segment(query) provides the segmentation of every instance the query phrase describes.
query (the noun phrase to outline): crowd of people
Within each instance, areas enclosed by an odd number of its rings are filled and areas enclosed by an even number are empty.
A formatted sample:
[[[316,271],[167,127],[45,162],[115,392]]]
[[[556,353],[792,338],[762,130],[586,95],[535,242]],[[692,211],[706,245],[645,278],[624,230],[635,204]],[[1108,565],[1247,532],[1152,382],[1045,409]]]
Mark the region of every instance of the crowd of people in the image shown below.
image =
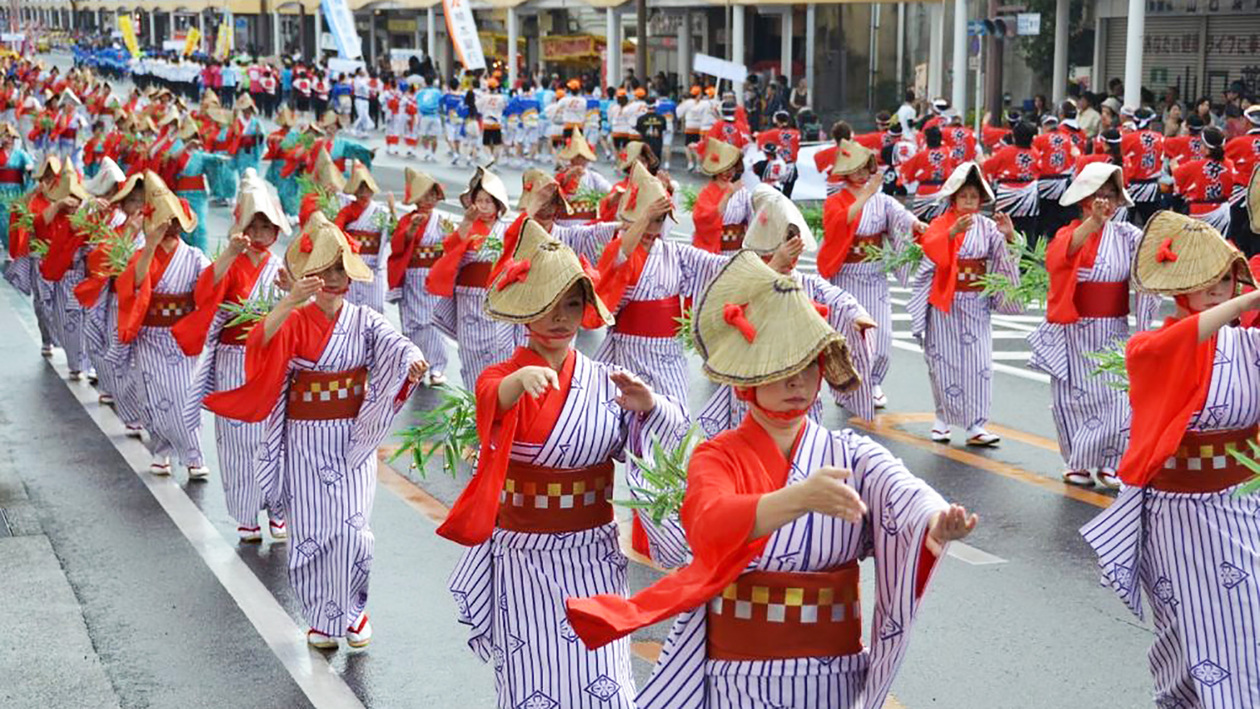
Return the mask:
[[[293,74],[294,105],[204,83],[181,91],[166,59],[145,66],[126,97],[86,65],[63,73],[22,58],[0,61],[0,177],[8,282],[31,297],[47,357],[62,348],[73,380],[87,379],[154,456],[148,472],[165,477],[177,461],[195,482],[211,476],[202,447],[202,410],[214,413],[220,479],[241,543],[286,539],[290,582],[316,649],[368,646],[376,451],[416,385],[444,385],[457,342],[460,379],[475,397],[480,448],[474,474],[437,533],[467,548],[448,584],[473,651],[494,668],[500,707],[716,705],[881,706],[938,559],[979,522],[965,507],[947,502],[874,439],[820,425],[823,397],[868,421],[889,402],[882,385],[892,369],[890,277],[870,252],[923,252],[897,275],[911,285],[912,333],[923,345],[935,411],[931,439],[947,445],[956,426],[970,447],[1000,443],[987,427],[993,393],[991,314],[1019,312],[1021,302],[983,287],[989,274],[1020,283],[1015,247],[1044,238],[1050,288],[1045,322],[1032,334],[1033,366],[1049,373],[1066,482],[1122,489],[1117,502],[1084,530],[1114,590],[1140,615],[1142,588],[1155,606],[1157,648],[1150,657],[1160,704],[1245,706],[1260,685],[1251,658],[1252,613],[1237,614],[1233,633],[1214,632],[1204,623],[1223,607],[1257,609],[1255,534],[1256,499],[1230,493],[1251,474],[1224,452],[1257,437],[1260,340],[1233,321],[1258,307],[1249,264],[1225,235],[1251,234],[1246,201],[1230,202],[1252,179],[1214,127],[1171,156],[1148,107],[1089,141],[1071,101],[1033,124],[1013,112],[976,138],[946,102],[881,116],[879,131],[857,136],[842,122],[815,161],[829,184],[819,232],[789,197],[801,131],[785,108],[756,132],[735,97],[697,84],[671,111],[682,122],[688,165],[709,179],[694,198],[692,244],[667,238],[681,208],[661,102],[644,87],[611,88],[607,114],[582,80],[505,91],[493,73],[454,81],[444,93],[432,81],[356,75],[346,111],[301,98],[314,74]],[[634,547],[675,573],[630,597],[613,508],[614,462],[684,441],[694,420],[709,438],[691,454],[682,508],[634,521]],[[351,138],[373,132],[379,117],[389,151],[413,157],[401,201],[382,191],[372,173],[373,150]],[[649,682],[636,690],[626,636],[670,617],[676,621]],[[1130,395],[1095,377],[1092,354],[1126,340],[1134,291],[1139,331],[1129,342]],[[440,215],[444,185],[416,167],[426,157],[470,166],[454,220]],[[698,413],[689,410],[689,355],[676,335],[682,320],[716,390]],[[858,559],[875,557],[875,632],[863,644]],[[232,224],[213,260],[203,231],[210,198],[232,205]],[[515,206],[491,160],[556,163],[526,170]],[[651,499],[654,484],[636,463],[625,466],[633,496]],[[579,328],[606,330],[593,357],[572,347]],[[1159,330],[1147,330],[1166,295],[1177,311]],[[593,168],[603,151],[618,172],[609,180]],[[1189,215],[1159,209],[1173,194],[1184,198]],[[817,253],[817,274],[797,268],[803,254]],[[535,125],[507,109],[526,100]],[[1201,656],[1221,670],[1204,683]],[[382,314],[397,306],[402,333]],[[272,104],[274,130],[258,114]],[[1162,192],[1166,172],[1181,189]]]

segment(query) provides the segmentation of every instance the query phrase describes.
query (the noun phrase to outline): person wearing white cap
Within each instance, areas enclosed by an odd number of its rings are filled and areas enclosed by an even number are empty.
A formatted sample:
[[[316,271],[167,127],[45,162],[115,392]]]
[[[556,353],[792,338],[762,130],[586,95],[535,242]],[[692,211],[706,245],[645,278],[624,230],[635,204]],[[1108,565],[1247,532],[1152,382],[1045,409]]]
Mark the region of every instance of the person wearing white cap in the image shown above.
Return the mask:
[[[922,345],[930,378],[936,413],[930,436],[934,442],[949,443],[952,426],[965,426],[968,446],[993,446],[1001,439],[986,430],[992,399],[992,348],[991,311],[1018,314],[1020,305],[1001,294],[994,296],[984,295],[980,279],[988,273],[1000,274],[1018,285],[1021,272],[1007,245],[1017,238],[1010,216],[997,211],[993,220],[978,213],[982,204],[994,201],[994,196],[976,163],[966,163],[956,168],[939,194],[949,207],[929,225],[921,240],[925,257],[912,283],[913,294],[907,307],[912,319],[912,334]]]
[[[1062,205],[1070,209],[1079,205],[1081,215],[1050,237],[1046,260],[1050,283],[1046,320],[1028,338],[1033,353],[1028,366],[1051,376],[1052,412],[1064,465],[1063,481],[1078,485],[1097,485],[1114,490],[1119,484],[1115,472],[1126,443],[1131,409],[1124,393],[1096,373],[1097,363],[1090,355],[1123,342],[1129,335],[1131,267],[1142,232],[1117,215],[1118,210],[1132,204],[1125,190],[1120,166],[1106,163],[1086,164],[1062,197]],[[1137,330],[1146,330],[1159,311],[1160,298],[1139,293],[1136,312]]]
[[[1130,211],[1131,220],[1140,228],[1160,208],[1160,191],[1159,180],[1164,168],[1164,137],[1149,127],[1157,115],[1149,108],[1142,107],[1133,112],[1133,119],[1136,129],[1122,137],[1121,149],[1124,157],[1126,186],[1135,206]]]
[[[1248,107],[1244,114],[1250,126],[1247,133],[1229,139],[1225,146],[1225,158],[1233,164],[1236,176],[1235,193],[1230,197],[1233,204],[1231,218],[1231,231],[1228,235],[1248,256],[1260,252],[1260,238],[1251,228],[1250,211],[1242,194],[1251,182],[1255,172],[1260,163],[1260,104]]]
[[[193,293],[196,309],[171,327],[171,334],[185,355],[200,356],[191,384],[192,394],[184,402],[185,419],[200,419],[204,397],[215,391],[228,391],[246,383],[245,341],[254,322],[229,325],[236,317],[222,305],[275,300],[280,296],[277,286],[284,265],[270,250],[281,233],[287,236],[291,228],[272,186],[265,182],[253,168],[247,168],[239,185],[234,224],[230,227],[227,246],[216,260],[201,273]],[[256,452],[264,442],[265,426],[261,423],[242,423],[215,416],[215,438],[228,513],[238,522],[238,536],[242,542],[262,541],[259,512],[267,508],[256,472]],[[284,539],[287,533],[282,509],[269,510],[269,530],[273,539]]]
[[[930,128],[935,127],[943,130],[946,124],[946,118],[948,113],[951,109],[951,104],[949,100],[942,98],[937,98],[932,101],[929,108],[929,116],[920,128],[920,133]]]

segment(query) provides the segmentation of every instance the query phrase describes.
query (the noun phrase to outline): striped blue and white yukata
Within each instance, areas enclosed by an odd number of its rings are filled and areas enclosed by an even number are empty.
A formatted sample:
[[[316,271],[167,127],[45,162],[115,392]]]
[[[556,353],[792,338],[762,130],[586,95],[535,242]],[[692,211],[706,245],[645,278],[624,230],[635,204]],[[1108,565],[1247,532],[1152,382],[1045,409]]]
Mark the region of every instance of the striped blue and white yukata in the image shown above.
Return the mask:
[[[862,381],[857,389],[847,393],[833,392],[838,404],[860,418],[870,421],[874,420],[875,412],[872,391],[872,374],[873,358],[870,331],[863,332],[856,324],[857,319],[870,317],[868,312],[852,294],[824,280],[816,274],[803,273],[798,270],[791,274],[811,300],[827,308],[826,318],[831,326],[846,338],[854,370]],[[708,437],[713,437],[722,432],[737,427],[744,419],[750,406],[735,396],[734,388],[724,384],[716,390],[697,415],[697,420]],[[809,418],[820,423],[822,415],[822,399],[818,398],[810,408]]]
[[[332,637],[342,637],[365,611],[375,540],[370,524],[377,474],[377,449],[405,400],[397,399],[405,386],[410,363],[422,358],[420,351],[375,311],[344,301],[326,347],[316,363],[296,357],[290,361],[289,371],[343,372],[367,366],[368,378],[365,399],[356,417],[326,420],[299,420],[287,418],[288,384],[283,389],[265,423],[264,441],[258,452],[258,475],[268,509],[286,514],[290,540],[288,563],[289,578],[310,628]]]
[[[45,301],[40,297],[39,281],[43,281],[39,275],[40,257],[33,254],[12,259],[4,271],[4,279],[24,295],[31,297],[42,346],[51,347],[57,344],[56,339],[50,324]]]
[[[729,255],[712,254],[689,245],[667,240],[663,235],[652,244],[638,282],[627,288],[619,304],[605,303],[615,316],[631,302],[686,297],[700,299],[707,286],[729,259]],[[594,356],[595,360],[608,363],[630,371],[650,385],[653,390],[681,402],[689,402],[689,377],[687,360],[680,343],[676,337],[652,337],[621,334],[614,325],[607,334]],[[624,256],[618,253],[617,262],[624,263]]]
[[[428,292],[425,287],[430,268],[407,267],[402,287],[388,294],[387,300],[398,303],[402,333],[423,351],[430,366],[430,375],[444,374],[449,364],[447,345],[443,335],[434,324],[434,314],[441,298]],[[442,219],[435,213],[429,217],[419,237],[417,248],[440,249],[446,234],[443,228]],[[385,263],[387,258],[381,257],[378,262]]]
[[[98,369],[98,386],[115,398],[114,411],[126,426],[132,429],[143,428],[142,413],[137,378],[132,375],[134,368],[134,345],[120,342],[118,328],[119,304],[112,280],[111,286],[100,295],[104,302],[104,333],[105,351],[103,359],[106,366]],[[143,239],[143,235],[138,232],[137,239]]]
[[[203,465],[200,435],[200,417],[191,427],[184,416],[186,400],[194,395],[191,388],[192,377],[198,358],[185,355],[174,338],[169,327],[142,326],[130,347],[133,356],[130,374],[139,400],[142,425],[149,434],[148,448],[156,459],[167,459],[174,454],[185,467],[199,467]],[[211,263],[200,250],[180,240],[160,280],[152,288],[153,294],[192,294],[201,271]]]
[[[834,466],[853,471],[848,483],[859,492],[870,513],[861,526],[812,512],[773,532],[765,549],[747,570],[802,572],[830,570],[874,553],[876,578],[872,641],[858,654],[836,657],[757,661],[720,661],[707,659],[707,611],[705,605],[681,614],[675,621],[653,673],[637,697],[637,709],[712,709],[727,708],[838,709],[882,706],[908,645],[907,641],[921,602],[916,591],[918,568],[930,517],[948,506],[938,493],[914,475],[884,447],[849,430],[833,432],[808,419],[796,446],[786,484],[799,483],[821,466]]]
[[[68,369],[72,372],[85,372],[91,367],[88,354],[84,328],[84,310],[74,293],[74,288],[85,279],[85,259],[90,247],[85,245],[75,252],[72,263],[59,281],[48,281],[38,274],[39,279],[48,287],[51,298],[45,306],[58,343],[65,352]]]
[[[118,339],[118,305],[114,285],[114,278],[110,278],[91,308],[85,308],[83,322],[85,342],[91,364],[96,371],[98,392],[114,397],[115,412],[126,425],[137,428],[140,424],[138,403],[134,389],[126,389],[122,372],[126,371],[110,356],[122,347]],[[115,209],[109,221],[110,229],[121,229],[127,218],[121,209]],[[138,249],[143,247],[143,234],[137,230],[133,247]]]
[[[452,298],[441,297],[435,309],[433,322],[441,332],[454,340],[458,345],[460,365],[460,378],[464,388],[472,391],[484,368],[508,358],[518,345],[523,345],[528,338],[525,326],[493,320],[485,315],[484,306],[487,290],[481,287],[455,284]],[[460,268],[476,262],[492,263],[498,259],[498,254],[484,248],[475,251],[470,248],[462,257]],[[501,220],[491,227],[487,240],[501,240],[508,224]]]
[[[264,440],[265,427],[264,423],[250,423],[215,415],[215,439],[227,510],[240,525],[252,528],[258,526],[258,512],[265,508],[262,490],[255,470],[257,450]],[[224,327],[235,316],[220,308],[211,323],[202,353],[192,376],[192,393],[184,402],[185,425],[190,428],[200,425],[203,399],[210,393],[234,389],[245,384],[245,341],[231,344],[220,342],[220,334]],[[283,260],[270,253],[248,298],[262,298],[275,287],[275,281],[283,265]],[[284,519],[281,510],[271,511],[272,519]]]
[[[356,220],[347,225],[344,231],[362,243],[363,237],[352,232],[373,233],[379,247],[378,252],[374,254],[361,251],[358,255],[373,272],[373,280],[369,282],[351,281],[350,289],[344,298],[349,302],[370,308],[383,315],[387,286],[385,268],[387,260],[389,241],[392,234],[389,228],[389,211],[387,206],[373,199]],[[341,208],[344,208],[355,200],[354,196],[338,193]]]
[[[881,386],[889,371],[893,329],[889,277],[879,262],[843,263],[840,270],[828,280],[852,295],[875,321],[878,327],[865,335],[872,340],[872,362],[870,377],[872,386]],[[893,248],[899,251],[909,247],[911,243],[911,233],[916,217],[895,199],[882,193],[877,193],[866,202],[862,209],[860,221],[855,234],[856,238],[883,235],[885,248]],[[908,275],[906,268],[896,276],[904,284]]]
[[[478,657],[494,666],[499,709],[526,707],[563,707],[567,709],[633,709],[635,688],[627,637],[593,651],[587,650],[568,622],[564,608],[565,598],[628,593],[626,574],[628,560],[620,550],[617,522],[566,534],[529,533],[495,529],[490,539],[465,551],[448,584],[459,610],[459,622],[470,627],[469,646]],[[655,393],[656,406],[646,417],[621,409],[615,402],[620,393],[609,377],[617,368],[591,360],[576,351],[570,389],[553,431],[544,444],[513,443],[510,459],[548,468],[579,469],[622,458],[625,447],[641,453],[650,437],[680,436],[687,428],[687,413],[674,401]]]
[[[947,425],[971,428],[982,426],[989,420],[992,396],[992,345],[991,312],[995,309],[1002,314],[1017,314],[1023,309],[1004,295],[986,296],[979,292],[955,291],[950,312],[944,313],[928,304],[936,265],[925,257],[912,283],[912,295],[907,307],[912,319],[912,334],[922,345],[931,383],[937,419]],[[1017,285],[1020,277],[1019,269],[1004,237],[993,220],[977,213],[957,253],[957,259],[986,259],[986,273],[1003,275]]]
[[[1130,336],[1128,317],[1082,318],[1071,324],[1042,323],[1027,337],[1032,350],[1029,367],[1051,375],[1052,413],[1058,435],[1059,448],[1068,470],[1085,471],[1097,469],[1116,470],[1127,444],[1131,409],[1125,392],[1108,385],[1106,376],[1094,376],[1098,363],[1087,356],[1091,353],[1109,349]],[[1105,223],[1093,267],[1078,270],[1078,282],[1129,282],[1131,277],[1131,265],[1143,232],[1129,223],[1113,219]],[[1147,329],[1158,312],[1161,300],[1158,296],[1139,294],[1135,297],[1137,330]]]
[[[1139,619],[1144,619],[1142,594],[1148,594],[1156,640],[1147,657],[1155,683],[1154,705],[1182,709],[1231,709],[1260,706],[1260,667],[1256,659],[1256,639],[1260,634],[1260,546],[1257,542],[1260,495],[1234,496],[1234,488],[1207,494],[1176,493],[1126,486],[1112,505],[1080,530],[1098,556],[1103,585],[1110,587]],[[1243,429],[1260,423],[1260,330],[1226,326],[1217,333],[1214,365],[1204,407],[1192,415],[1187,430],[1207,432]]]

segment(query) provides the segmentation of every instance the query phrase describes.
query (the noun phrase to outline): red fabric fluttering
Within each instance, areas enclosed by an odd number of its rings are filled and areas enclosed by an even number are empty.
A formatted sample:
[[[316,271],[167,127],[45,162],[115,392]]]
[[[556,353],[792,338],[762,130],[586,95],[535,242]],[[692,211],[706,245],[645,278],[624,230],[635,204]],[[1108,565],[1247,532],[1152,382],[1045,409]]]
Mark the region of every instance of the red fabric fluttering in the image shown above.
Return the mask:
[[[11,208],[9,213],[10,217],[9,230],[10,237],[9,248],[10,257],[14,259],[29,256],[30,250],[31,231],[17,228],[18,213],[16,209]],[[30,211],[36,215],[41,214],[51,203],[43,191],[37,191],[29,200],[27,204]]]
[[[823,212],[824,238],[817,255],[817,267],[820,275],[829,279],[835,276],[841,270],[854,241],[862,217],[861,209],[854,220],[849,220],[848,213],[857,198],[849,189],[842,189],[825,199]]]
[[[1132,411],[1129,445],[1119,465],[1119,477],[1127,485],[1141,487],[1146,485],[1178,449],[1193,413],[1202,409],[1209,393],[1216,346],[1216,334],[1201,342],[1198,335],[1199,314],[1181,319],[1169,318],[1161,329],[1139,332],[1131,338],[1126,349],[1126,365],[1130,382],[1129,395]]]
[[[816,301],[812,301],[813,306],[815,309],[823,319],[828,319],[830,314],[830,307],[824,304]]]
[[[40,263],[40,273],[46,280],[56,282],[61,280],[72,265],[76,253],[87,241],[87,235],[72,229],[70,222],[70,212],[59,211],[50,223],[45,224],[41,215],[37,214],[34,221],[36,234],[49,244],[49,249]]]
[[[443,254],[431,268],[426,283],[426,288],[430,294],[446,297],[451,297],[454,293],[455,284],[464,255],[469,251],[478,251],[490,231],[489,225],[480,219],[473,222],[466,238],[461,238],[457,230],[446,237],[443,243]]]
[[[718,208],[727,190],[715,180],[704,187],[698,195],[692,213],[694,229],[693,234],[693,245],[697,248],[714,254],[721,253],[721,238],[724,221],[723,216]]]
[[[387,260],[387,282],[389,290],[402,287],[408,266],[427,229],[429,220],[432,216],[432,212],[421,212],[417,210],[403,216],[399,221],[391,238],[390,253]],[[415,235],[409,239],[405,238],[415,224]]]
[[[357,222],[371,201],[362,204],[356,199],[345,206],[339,211],[333,221],[343,232],[347,229],[349,225]]]
[[[1156,263],[1169,263],[1178,261],[1178,255],[1172,249],[1173,240],[1170,238],[1165,238],[1159,247],[1156,256]]]
[[[270,257],[269,252],[263,252],[263,258],[255,265],[247,254],[238,255],[232,262],[221,280],[216,284],[214,280],[214,266],[203,270],[194,289],[195,310],[184,317],[171,328],[172,335],[183,352],[190,357],[199,355],[202,351],[210,328],[221,305],[226,302],[241,302],[248,299]]]
[[[85,268],[86,276],[73,290],[76,300],[85,308],[90,308],[94,306],[107,285],[110,277],[106,273],[108,268],[109,248],[108,244],[101,243],[94,248],[87,254]]]
[[[147,273],[143,278],[137,277],[136,270],[138,262],[144,255],[143,249],[136,252],[116,282],[116,289],[118,300],[118,333],[119,341],[125,344],[133,341],[138,336],[148,309],[154,287],[159,283],[166,269],[176,252],[182,248],[188,248],[176,239],[174,248],[168,250],[161,246],[154,251]]]
[[[741,305],[737,304],[727,303],[723,307],[723,318],[725,322],[740,331],[744,338],[750,343],[754,342],[757,333],[755,327],[747,318],[745,314],[746,304]]]
[[[492,267],[488,282],[493,282],[498,275],[506,266],[507,261],[512,257],[516,250],[524,223],[528,217],[527,213],[521,212],[504,233],[503,248],[501,255]]]
[[[530,270],[531,264],[529,259],[518,261],[509,258],[502,279],[498,282],[496,287],[498,291],[502,291],[507,287],[515,283],[526,281]]]
[[[482,444],[476,473],[452,507],[445,521],[436,531],[440,536],[466,546],[480,544],[491,536],[496,523],[500,493],[503,489],[511,450],[515,441],[543,442],[554,427],[569,393],[576,358],[575,351],[570,350],[558,374],[559,389],[550,388],[538,398],[525,394],[511,407],[505,411],[499,409],[498,390],[504,378],[525,366],[550,366],[539,354],[525,347],[518,347],[509,359],[486,369],[478,379],[475,386],[477,431]]]
[[[329,318],[316,304],[312,303],[296,309],[283,323],[270,340],[265,340],[265,327],[254,327],[246,339],[245,383],[236,389],[210,394],[204,400],[205,407],[216,414],[230,419],[253,423],[265,420],[273,410],[288,378],[290,362],[295,356],[315,363],[321,358],[343,308],[333,318]]]
[[[308,233],[303,233],[300,238],[299,243],[299,251],[302,253],[312,253],[313,249],[313,241]]]
[[[1047,321],[1054,324],[1072,324],[1080,319],[1074,300],[1077,287],[1079,269],[1093,268],[1101,241],[1102,230],[1092,233],[1074,254],[1069,250],[1073,234],[1082,222],[1077,218],[1060,229],[1047,247],[1046,258],[1046,267],[1050,278],[1049,299],[1047,310]]]
[[[965,238],[965,233],[952,238],[950,232],[960,216],[953,205],[941,215],[933,219],[922,237],[923,254],[935,264],[935,270],[928,303],[943,313],[950,311],[957,282],[958,264],[958,252]]]
[[[627,290],[638,283],[649,255],[647,248],[641,243],[618,264],[622,248],[622,238],[619,234],[606,245],[596,268],[597,274],[595,291],[600,300],[610,309],[617,309]],[[582,324],[589,329],[599,328],[604,324],[595,313],[588,311]]]

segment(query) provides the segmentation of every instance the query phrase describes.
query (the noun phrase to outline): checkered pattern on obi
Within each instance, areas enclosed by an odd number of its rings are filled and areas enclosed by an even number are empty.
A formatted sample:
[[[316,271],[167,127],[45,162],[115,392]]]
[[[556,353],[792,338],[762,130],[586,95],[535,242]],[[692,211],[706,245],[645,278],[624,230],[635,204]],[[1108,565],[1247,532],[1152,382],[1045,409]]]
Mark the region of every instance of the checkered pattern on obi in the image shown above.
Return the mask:
[[[737,224],[724,224],[722,228],[721,241],[721,249],[724,251],[736,251],[742,248],[744,236],[747,228],[746,223],[739,223]]]
[[[370,255],[379,254],[381,243],[381,232],[373,231],[347,230],[345,234],[355,240],[359,245],[359,253],[363,255]]]
[[[561,482],[539,483],[531,481],[522,481],[507,477],[504,488],[500,495],[500,504],[521,508],[564,510],[601,505],[612,499],[611,478],[597,477],[592,480],[576,479],[570,482]]]
[[[146,312],[143,325],[153,327],[170,327],[182,318],[195,310],[194,295],[190,292],[176,294],[152,293],[148,308]]]
[[[1230,453],[1236,451],[1248,451],[1247,447],[1239,440],[1217,440],[1187,445],[1183,442],[1174,455],[1167,460],[1164,467],[1192,472],[1225,470],[1240,465]]]
[[[290,388],[289,397],[290,401],[300,401],[304,403],[329,402],[363,397],[367,376],[366,369],[338,373],[334,378],[324,379],[310,379],[298,378]]]
[[[956,291],[979,291],[983,289],[981,279],[987,274],[987,261],[983,259],[958,259],[958,265]]]
[[[412,253],[411,259],[409,263],[409,267],[414,268],[426,268],[430,267],[440,258],[443,253],[443,249],[441,245],[425,247],[417,247]]]
[[[837,594],[837,589],[827,588],[777,587],[742,583],[738,581],[727,586],[722,593],[710,601],[710,611],[714,614],[742,620],[754,620],[775,623],[789,622],[807,624],[832,622],[836,623],[860,620],[861,606],[859,598],[848,598]]]

